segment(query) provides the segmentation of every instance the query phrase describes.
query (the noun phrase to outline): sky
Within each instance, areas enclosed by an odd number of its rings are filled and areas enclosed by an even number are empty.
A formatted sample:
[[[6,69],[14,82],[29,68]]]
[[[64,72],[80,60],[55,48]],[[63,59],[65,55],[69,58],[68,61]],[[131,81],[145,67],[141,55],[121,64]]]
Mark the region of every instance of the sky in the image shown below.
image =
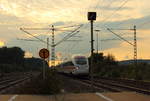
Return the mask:
[[[30,56],[38,57],[38,51],[42,48],[47,48],[46,44],[38,41],[28,41],[20,40],[18,39],[38,40],[33,37],[27,34],[20,30],[20,28],[51,28],[52,24],[56,28],[60,28],[68,26],[75,26],[71,28],[67,28],[64,30],[74,30],[78,27],[77,25],[84,24],[79,30],[79,34],[78,32],[75,36],[77,37],[71,37],[70,40],[81,40],[72,42],[70,41],[65,41],[56,46],[56,54],[59,59],[65,59],[69,57],[73,54],[80,54],[89,55],[90,51],[90,24],[87,18],[87,12],[93,11],[97,13],[97,18],[94,22],[94,30],[98,29],[100,31],[98,34],[99,52],[104,52],[105,55],[110,54],[114,55],[117,60],[133,59],[133,46],[130,45],[122,40],[104,40],[107,39],[119,39],[117,37],[107,30],[107,28],[117,29],[113,31],[127,40],[133,43],[133,31],[130,30],[116,30],[122,28],[125,29],[132,29],[135,24],[137,27],[137,36],[138,58],[141,59],[149,59],[150,57],[149,53],[150,49],[149,45],[150,41],[150,9],[149,5],[150,1],[146,0],[87,0],[0,0],[0,47],[6,46],[9,47],[17,46],[21,48],[26,51],[26,57],[32,57]],[[28,30],[31,34],[45,41],[48,38],[50,38],[50,44],[51,42],[51,30],[33,30],[35,31]],[[55,31],[55,42],[58,42],[71,32],[65,31]],[[94,47],[96,51],[96,36],[97,32],[94,31],[95,46]]]

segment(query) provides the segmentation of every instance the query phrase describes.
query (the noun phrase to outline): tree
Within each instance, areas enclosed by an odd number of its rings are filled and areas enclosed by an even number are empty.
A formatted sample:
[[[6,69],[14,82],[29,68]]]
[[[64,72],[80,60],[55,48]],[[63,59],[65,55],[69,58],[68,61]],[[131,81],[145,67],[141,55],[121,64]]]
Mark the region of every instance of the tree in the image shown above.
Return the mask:
[[[102,62],[104,59],[103,53],[97,53],[99,54],[95,53],[93,55],[93,62],[94,64],[100,62]],[[91,61],[90,62],[91,59],[91,55],[89,58],[89,64]]]
[[[112,54],[108,54],[108,55],[104,57],[104,61],[105,61],[107,65],[116,65],[117,63],[117,61],[116,61],[114,56]]]
[[[8,47],[3,47],[1,48],[0,49],[0,64],[22,64],[22,63],[24,59],[24,52],[21,48],[17,47],[7,48]]]

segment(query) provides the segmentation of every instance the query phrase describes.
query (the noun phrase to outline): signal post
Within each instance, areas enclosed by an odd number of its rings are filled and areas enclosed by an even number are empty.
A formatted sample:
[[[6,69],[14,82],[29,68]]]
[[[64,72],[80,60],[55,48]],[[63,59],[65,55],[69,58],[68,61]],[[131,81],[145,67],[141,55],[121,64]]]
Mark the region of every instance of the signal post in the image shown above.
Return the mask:
[[[93,23],[95,19],[96,21],[96,12],[88,12],[88,20],[90,21],[91,25],[91,55],[90,66],[89,71],[91,79],[91,86],[93,89],[94,91],[94,88],[93,85],[94,87],[93,82],[93,68],[92,70],[93,66],[92,68],[93,64],[93,60],[94,46],[93,33]]]

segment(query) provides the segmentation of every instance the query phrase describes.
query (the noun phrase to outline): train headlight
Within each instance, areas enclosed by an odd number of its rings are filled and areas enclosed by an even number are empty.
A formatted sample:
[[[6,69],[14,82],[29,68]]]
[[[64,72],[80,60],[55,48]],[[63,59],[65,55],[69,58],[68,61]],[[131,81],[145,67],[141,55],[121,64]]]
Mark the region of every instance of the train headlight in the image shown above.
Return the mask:
[[[79,68],[80,67],[76,67],[74,68],[78,70]]]

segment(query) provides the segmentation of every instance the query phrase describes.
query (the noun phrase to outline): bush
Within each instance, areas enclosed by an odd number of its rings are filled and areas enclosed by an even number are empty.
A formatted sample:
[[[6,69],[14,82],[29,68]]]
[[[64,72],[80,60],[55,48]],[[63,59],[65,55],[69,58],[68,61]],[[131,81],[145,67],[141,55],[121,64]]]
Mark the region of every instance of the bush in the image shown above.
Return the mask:
[[[35,77],[30,80],[31,81],[27,83],[22,87],[17,90],[18,92],[19,90],[19,94],[38,94],[42,95],[41,94],[45,95],[54,94],[58,94],[60,91],[62,87],[62,83],[60,78],[55,71],[56,70],[48,70],[46,73],[46,78],[44,79],[42,78],[42,74],[37,77]]]

